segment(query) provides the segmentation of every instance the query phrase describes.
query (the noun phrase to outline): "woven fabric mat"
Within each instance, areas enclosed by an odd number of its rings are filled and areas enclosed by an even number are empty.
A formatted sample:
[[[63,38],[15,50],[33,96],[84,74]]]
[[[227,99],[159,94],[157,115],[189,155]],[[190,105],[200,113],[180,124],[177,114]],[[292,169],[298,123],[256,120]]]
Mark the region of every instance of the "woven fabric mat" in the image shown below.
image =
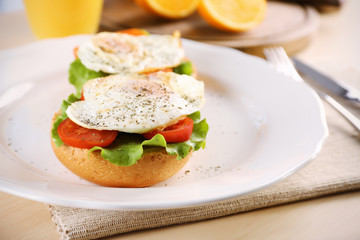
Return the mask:
[[[227,200],[191,207],[179,209],[138,211],[118,210],[99,210],[54,206],[49,206],[52,218],[62,239],[94,239],[137,230],[154,228],[209,219],[266,207],[347,191],[360,189],[360,137],[354,130],[335,110],[324,104],[326,112],[329,131],[329,136],[320,154],[306,166],[283,181],[261,191]]]

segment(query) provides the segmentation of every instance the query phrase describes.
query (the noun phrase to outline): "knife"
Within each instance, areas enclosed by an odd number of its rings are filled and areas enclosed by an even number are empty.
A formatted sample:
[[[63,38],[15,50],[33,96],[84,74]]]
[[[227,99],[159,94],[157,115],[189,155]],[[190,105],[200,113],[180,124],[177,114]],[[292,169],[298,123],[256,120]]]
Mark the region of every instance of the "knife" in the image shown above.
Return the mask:
[[[314,81],[322,87],[339,96],[347,100],[360,104],[360,91],[354,88],[338,82],[332,78],[328,76],[327,76],[313,68],[296,58],[292,58],[294,64],[296,68],[301,74],[305,76],[310,80]]]

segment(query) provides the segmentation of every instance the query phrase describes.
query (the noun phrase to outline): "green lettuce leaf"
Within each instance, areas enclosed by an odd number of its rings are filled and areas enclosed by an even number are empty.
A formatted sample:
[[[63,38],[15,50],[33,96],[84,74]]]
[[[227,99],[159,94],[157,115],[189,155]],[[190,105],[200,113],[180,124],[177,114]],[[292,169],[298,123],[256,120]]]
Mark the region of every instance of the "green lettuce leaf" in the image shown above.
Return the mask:
[[[200,112],[196,112],[188,116],[193,119],[194,123],[193,133],[192,134],[190,140],[178,143],[167,143],[163,136],[159,134],[155,135],[151,140],[147,140],[140,134],[119,133],[116,140],[108,147],[104,148],[100,147],[93,147],[89,152],[100,150],[101,152],[101,156],[112,163],[121,166],[129,166],[135,164],[142,156],[144,152],[152,150],[159,147],[165,148],[166,152],[171,155],[176,155],[178,160],[183,159],[193,149],[195,152],[201,148],[205,148],[206,143],[205,142],[206,137],[209,127],[205,120],[207,119],[200,120]]]
[[[53,140],[58,147],[64,144],[63,143],[63,142],[59,136],[57,131],[58,127],[62,121],[63,121],[68,117],[66,113],[66,108],[67,110],[68,106],[75,102],[80,100],[80,97],[79,97],[74,94],[70,94],[66,101],[64,99],[61,105],[61,113],[57,116],[55,120],[51,131],[51,135]]]
[[[84,66],[78,58],[77,58],[70,64],[69,73],[69,82],[76,87],[76,96],[79,97],[81,96],[82,87],[88,80],[109,75],[109,74],[100,71],[98,72],[89,69]]]
[[[180,65],[174,68],[173,67],[173,72],[180,74],[182,74],[191,75],[193,72],[192,63],[189,61],[187,61],[180,64]]]

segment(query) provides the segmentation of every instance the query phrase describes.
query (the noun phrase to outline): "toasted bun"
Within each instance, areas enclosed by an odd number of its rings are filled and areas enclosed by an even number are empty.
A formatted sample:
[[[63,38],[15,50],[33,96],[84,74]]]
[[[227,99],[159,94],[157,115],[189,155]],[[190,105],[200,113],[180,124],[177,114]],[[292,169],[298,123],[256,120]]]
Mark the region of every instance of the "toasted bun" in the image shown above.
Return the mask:
[[[80,177],[93,183],[109,187],[147,187],[163,181],[169,178],[178,172],[187,162],[191,154],[190,152],[183,160],[177,160],[175,156],[167,154],[165,150],[161,150],[144,154],[140,160],[139,159],[135,165],[124,167],[113,164],[101,157],[100,151],[96,151],[89,153],[89,149],[76,148],[65,144],[59,147],[57,147],[51,138],[51,143],[54,153],[62,164],[72,172]],[[54,120],[57,114],[55,114]]]

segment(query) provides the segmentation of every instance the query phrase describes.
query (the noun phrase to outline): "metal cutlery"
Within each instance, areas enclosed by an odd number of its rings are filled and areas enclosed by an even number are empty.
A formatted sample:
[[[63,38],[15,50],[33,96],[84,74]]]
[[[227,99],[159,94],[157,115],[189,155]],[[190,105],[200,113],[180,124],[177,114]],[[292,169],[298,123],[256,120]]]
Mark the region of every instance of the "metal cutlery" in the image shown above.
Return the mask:
[[[322,73],[296,58],[292,58],[292,61],[295,67],[301,74],[305,76],[310,80],[316,83],[320,86],[329,91],[345,99],[360,105],[360,91],[356,89],[336,81],[330,77]]]
[[[283,48],[281,47],[276,47],[272,48],[265,48],[263,52],[264,52],[265,57],[270,64],[279,72],[284,74],[292,78],[296,81],[302,82],[304,81],[295,68],[293,64]],[[324,93],[314,89],[322,99],[323,99],[327,102],[335,109],[360,133],[360,120],[344,107],[334,99]]]

